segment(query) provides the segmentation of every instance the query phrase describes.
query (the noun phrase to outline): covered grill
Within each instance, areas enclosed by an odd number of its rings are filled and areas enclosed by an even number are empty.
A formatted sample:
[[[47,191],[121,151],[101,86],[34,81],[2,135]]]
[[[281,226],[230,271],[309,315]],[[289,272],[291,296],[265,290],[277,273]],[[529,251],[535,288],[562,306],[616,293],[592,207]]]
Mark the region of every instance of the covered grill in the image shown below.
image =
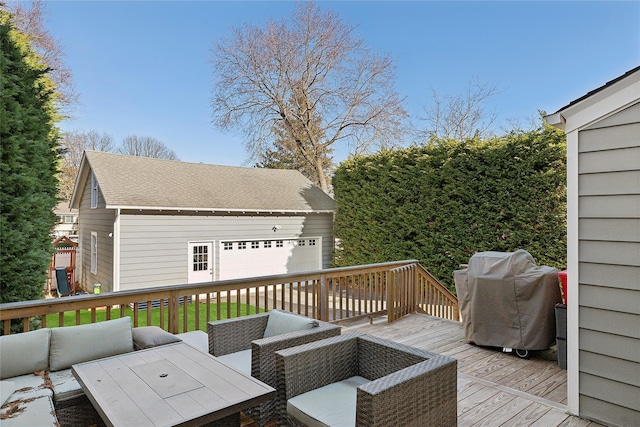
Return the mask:
[[[561,296],[557,269],[546,266],[536,266],[534,258],[524,249],[514,252],[483,252],[475,254],[470,258],[467,269],[454,271],[454,279],[461,312],[466,341],[479,345],[501,347],[508,349],[523,350],[517,354],[522,356],[527,354],[529,350],[546,350],[555,343],[555,304],[561,302]]]

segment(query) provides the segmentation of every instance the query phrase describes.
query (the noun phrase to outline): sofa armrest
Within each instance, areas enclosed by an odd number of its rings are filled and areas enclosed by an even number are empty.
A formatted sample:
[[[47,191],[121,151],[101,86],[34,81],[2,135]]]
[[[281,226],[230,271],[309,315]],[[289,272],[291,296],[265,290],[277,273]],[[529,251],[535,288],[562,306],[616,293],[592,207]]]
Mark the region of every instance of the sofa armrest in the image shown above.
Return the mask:
[[[262,338],[265,330],[268,318],[268,312],[258,314],[229,319],[215,321],[207,323],[207,329],[209,348],[209,353],[215,356],[219,356],[244,350],[250,349],[252,341]]]
[[[447,356],[436,355],[428,360],[407,367],[386,376],[359,386],[357,391],[356,424],[374,427],[388,425],[388,420],[392,419],[399,425],[426,425],[453,426],[457,425],[457,361]]]
[[[252,362],[251,367],[252,377],[256,378],[274,387],[276,386],[276,368],[275,355],[276,351],[285,349],[340,335],[342,329],[340,326],[324,322],[319,322],[318,326],[307,330],[295,331],[267,338],[257,339],[252,342]]]

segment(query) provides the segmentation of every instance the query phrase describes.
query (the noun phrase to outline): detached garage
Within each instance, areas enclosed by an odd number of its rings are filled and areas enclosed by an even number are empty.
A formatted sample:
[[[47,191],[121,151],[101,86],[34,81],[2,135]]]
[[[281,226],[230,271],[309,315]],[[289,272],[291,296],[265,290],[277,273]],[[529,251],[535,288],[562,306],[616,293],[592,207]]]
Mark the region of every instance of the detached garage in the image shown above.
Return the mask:
[[[333,244],[332,232],[334,200],[297,171],[208,165],[87,151],[83,158],[71,203],[71,207],[79,209],[79,283],[90,289],[94,283],[101,283],[103,291],[116,291],[167,285],[204,282],[315,270],[330,267]]]

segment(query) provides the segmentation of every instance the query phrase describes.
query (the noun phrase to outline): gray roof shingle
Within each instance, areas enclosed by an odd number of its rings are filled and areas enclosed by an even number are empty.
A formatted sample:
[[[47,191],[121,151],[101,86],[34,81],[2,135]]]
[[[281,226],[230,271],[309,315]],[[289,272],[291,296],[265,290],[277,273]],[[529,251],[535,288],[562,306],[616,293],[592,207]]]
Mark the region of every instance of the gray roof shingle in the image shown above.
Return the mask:
[[[224,166],[131,156],[95,151],[86,151],[85,160],[94,172],[108,208],[132,208],[202,210],[263,212],[268,211],[293,212],[334,211],[334,200],[299,172],[294,170],[267,169]]]

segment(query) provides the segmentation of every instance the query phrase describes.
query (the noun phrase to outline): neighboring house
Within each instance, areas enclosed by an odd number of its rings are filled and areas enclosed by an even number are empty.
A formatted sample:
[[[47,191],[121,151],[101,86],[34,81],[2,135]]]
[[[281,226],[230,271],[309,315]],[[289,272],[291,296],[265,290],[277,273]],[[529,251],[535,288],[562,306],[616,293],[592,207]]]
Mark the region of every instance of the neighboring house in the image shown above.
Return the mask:
[[[298,171],[221,166],[121,155],[87,150],[83,157],[70,206],[80,211],[80,238],[81,256],[77,262],[82,267],[78,281],[90,290],[94,283],[102,283],[102,291],[115,291],[315,270],[330,267],[332,253],[334,200],[314,185]]]
[[[571,413],[609,425],[640,426],[640,66],[583,96],[545,118],[549,124],[565,130],[567,138],[568,290],[568,333],[567,337],[568,375],[568,406]]]
[[[69,201],[64,201],[59,203],[58,203],[54,209],[54,213],[58,218],[58,222],[54,228],[53,234],[54,240],[64,236],[68,236],[77,235],[78,229],[78,210],[69,208]]]

